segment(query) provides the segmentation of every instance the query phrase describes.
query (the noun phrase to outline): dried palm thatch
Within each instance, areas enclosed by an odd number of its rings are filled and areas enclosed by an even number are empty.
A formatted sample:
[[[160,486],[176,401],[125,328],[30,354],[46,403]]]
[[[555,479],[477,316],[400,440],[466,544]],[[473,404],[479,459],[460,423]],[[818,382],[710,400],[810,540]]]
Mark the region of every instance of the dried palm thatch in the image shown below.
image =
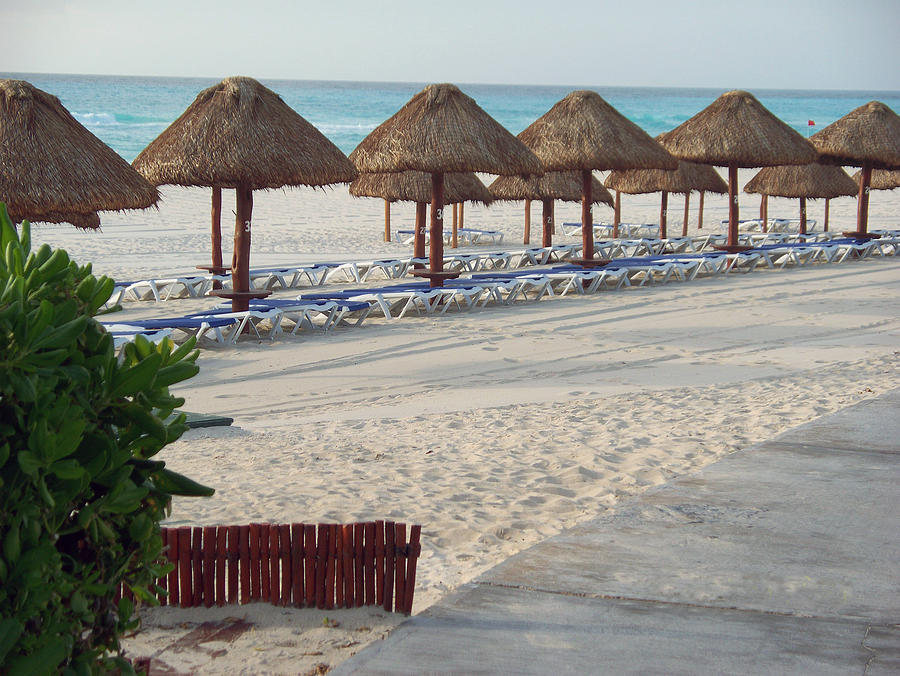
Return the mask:
[[[58,223],[67,222],[83,228],[96,228],[100,225],[96,211],[140,209],[153,205],[158,199],[158,191],[129,166],[127,162],[74,119],[57,98],[24,81],[1,79],[0,84],[0,164],[4,169],[0,174],[0,200],[6,202],[10,216],[16,221],[23,220]]]
[[[825,198],[830,199],[842,196],[852,196],[858,193],[858,185],[839,167],[812,163],[807,165],[779,166],[762,168],[744,187],[744,192],[790,198]]]
[[[370,133],[349,156],[361,173],[384,173],[412,170],[430,173],[477,172],[505,175],[513,174],[540,175],[544,171],[535,155],[471,99],[452,84],[433,84],[426,87],[412,98],[404,107]]]
[[[642,168],[677,168],[674,159],[642,129],[626,118],[595,92],[584,90],[572,92],[554,105],[551,109],[519,134],[518,138],[538,156],[547,171],[631,169]]]
[[[155,185],[206,186],[228,188],[270,189],[285,186],[320,186],[352,181],[358,174],[351,162],[331,141],[284,102],[281,97],[252,78],[230,77],[200,93],[184,113],[142,151],[132,165]]]
[[[705,192],[709,192],[717,194],[726,194],[728,191],[728,185],[725,181],[712,166],[703,164],[681,161],[679,164],[679,171],[686,175],[688,183],[691,187],[693,191]]]
[[[489,187],[490,192],[496,199],[509,201],[553,199],[579,203],[582,198],[581,174],[577,171],[550,171],[540,177],[524,178],[516,176],[503,176],[496,178]],[[609,192],[597,178],[592,176],[592,203],[613,206],[613,199]]]
[[[415,171],[388,173],[363,173],[349,185],[350,194],[359,197],[376,197],[385,199],[391,202],[400,201],[408,201],[420,203],[430,203],[432,199],[432,181],[429,173]],[[444,186],[444,204],[455,204],[469,201],[489,205],[494,199],[491,193],[481,180],[473,172],[447,174]]]
[[[593,258],[593,220],[591,212],[591,170],[642,168],[677,168],[677,162],[655,141],[635,124],[619,113],[595,92],[583,90],[572,92],[554,105],[551,109],[519,134],[519,138],[534,151],[548,171],[580,170],[582,190],[582,236],[583,258],[578,261],[585,266],[597,265]]]
[[[765,108],[753,95],[745,91],[735,90],[722,95],[707,107],[674,129],[657,137],[663,146],[679,159],[705,164],[728,167],[729,205],[729,222],[726,249],[733,251],[742,250],[738,243],[738,230],[739,210],[737,194],[738,168],[798,164],[806,164],[816,159],[816,152],[811,143]]]
[[[824,163],[861,167],[857,211],[857,231],[847,234],[865,238],[869,237],[867,230],[869,189],[871,185],[873,169],[900,169],[900,116],[883,103],[873,100],[849,113],[817,133],[810,139],[820,154],[820,161]]]
[[[820,154],[822,163],[862,167],[868,165],[875,169],[900,169],[900,117],[889,107],[879,101],[872,101],[857,108],[812,136],[810,140]]]
[[[816,160],[816,152],[808,140],[775,116],[749,92],[734,90],[722,95],[707,107],[674,129],[659,136],[660,143],[673,155],[680,159],[704,164],[750,168],[794,164],[806,164]]]
[[[900,187],[900,170],[886,170],[880,169],[878,170],[873,170],[871,175],[870,188],[876,190],[891,190]],[[858,171],[851,177],[857,186],[861,183],[862,171]]]

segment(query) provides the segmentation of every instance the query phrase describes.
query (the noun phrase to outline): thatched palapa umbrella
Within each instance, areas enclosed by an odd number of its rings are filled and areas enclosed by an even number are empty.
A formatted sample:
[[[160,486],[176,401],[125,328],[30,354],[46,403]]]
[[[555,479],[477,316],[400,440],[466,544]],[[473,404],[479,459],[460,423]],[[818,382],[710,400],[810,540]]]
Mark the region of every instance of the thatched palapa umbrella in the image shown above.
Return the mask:
[[[432,201],[432,182],[430,174],[415,171],[373,174],[362,174],[350,184],[349,190],[352,195],[359,197],[381,197],[389,204],[395,201],[410,201],[416,203],[414,246],[414,258],[425,258],[425,220],[426,204]],[[473,172],[447,174],[444,186],[444,204],[459,204],[469,201],[490,204],[493,198],[489,190]]]
[[[593,230],[591,185],[592,170],[669,168],[674,169],[678,164],[663,148],[638,126],[623,116],[593,91],[574,91],[555,104],[551,109],[522,132],[519,137],[540,159],[547,171],[579,170],[581,174],[582,192],[582,223],[583,257],[579,262],[584,266],[604,264],[608,261],[593,259]]]
[[[816,159],[816,152],[809,141],[770,112],[751,93],[735,90],[724,94],[707,107],[673,130],[661,135],[659,140],[671,153],[680,159],[704,164],[728,167],[729,203],[729,221],[727,249],[738,250],[738,168],[747,168],[810,163]]]
[[[444,173],[481,172],[504,175],[512,174],[539,175],[544,172],[539,160],[509,132],[477,105],[475,101],[450,84],[428,85],[396,113],[367,136],[351,154],[350,158],[361,173],[387,173],[411,170],[427,172],[432,176],[432,199],[429,254],[430,270],[417,270],[414,274],[429,278],[432,286],[441,286],[444,279],[456,277],[459,273],[443,271],[443,229]]]
[[[854,196],[857,192],[857,186],[850,177],[839,167],[812,163],[805,165],[795,165],[767,167],[759,171],[755,177],[744,186],[744,192],[790,198],[798,198],[800,202],[800,234],[806,234],[807,216],[806,199],[823,198],[827,200],[842,196]],[[823,228],[827,230],[827,201],[826,204],[826,220]]]
[[[666,239],[667,232],[668,193],[685,194],[685,208],[683,228],[683,234],[686,234],[687,225],[689,193],[693,190],[697,190],[722,193],[727,192],[727,186],[712,167],[684,161],[678,161],[678,168],[673,170],[657,169],[637,169],[613,171],[607,176],[605,184],[619,193],[638,194],[661,192],[660,225],[660,237]],[[618,209],[614,228],[618,227]],[[614,229],[614,237],[618,234]]]
[[[861,179],[859,183],[857,230],[844,234],[868,239],[868,197],[872,172],[876,169],[894,170],[900,168],[900,117],[889,107],[879,101],[872,101],[857,108],[809,138],[819,153],[821,163],[861,167]]]
[[[577,202],[582,201],[582,191],[581,174],[577,171],[555,171],[546,173],[542,176],[527,179],[517,176],[500,176],[489,187],[491,193],[496,199],[509,201],[538,200],[542,201],[542,246],[547,247],[552,245],[552,236],[554,221],[554,200]],[[599,180],[592,176],[591,187],[591,199],[594,204],[602,203],[612,207],[613,202],[610,194]],[[527,227],[524,244],[529,244],[530,234]]]
[[[253,190],[293,186],[321,186],[352,181],[358,174],[345,155],[319,131],[287,105],[278,95],[251,78],[231,77],[201,92],[180,117],[138,155],[132,164],[155,185],[207,186],[215,189],[232,188],[236,190],[235,244],[232,264],[233,292],[219,291],[217,295],[231,298],[234,311],[247,310],[250,298],[267,294],[251,291],[249,284],[249,263]]]
[[[84,127],[63,107],[58,98],[20,80],[0,79],[0,181],[0,201],[5,202],[11,219],[15,222],[24,220],[55,223],[67,222],[82,228],[96,229],[101,224],[96,211],[142,209],[157,203],[159,193],[121,157]]]
[[[871,178],[869,187],[873,190],[892,190],[900,187],[900,170],[890,170],[874,169],[871,174]],[[860,170],[853,174],[852,179],[858,187],[861,183],[863,172]]]

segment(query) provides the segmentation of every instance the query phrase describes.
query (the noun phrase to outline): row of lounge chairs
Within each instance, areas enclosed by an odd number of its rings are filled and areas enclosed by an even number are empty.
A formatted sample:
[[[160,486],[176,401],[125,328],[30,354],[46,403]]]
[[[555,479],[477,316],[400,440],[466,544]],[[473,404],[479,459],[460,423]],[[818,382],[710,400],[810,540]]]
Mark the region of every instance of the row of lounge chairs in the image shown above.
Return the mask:
[[[457,228],[457,242],[461,245],[498,244],[502,243],[503,235],[501,231],[467,228]],[[403,243],[408,245],[414,242],[415,234],[415,230],[398,230],[396,233]],[[444,228],[443,235],[444,244],[450,244],[452,236],[452,231]],[[430,240],[430,234],[426,229],[425,238],[426,243]]]
[[[345,262],[325,262],[257,268],[250,270],[251,285],[258,289],[286,289],[323,286],[334,283],[365,283],[379,279],[403,279],[415,265],[427,265],[427,259],[403,258]],[[561,262],[581,255],[581,243],[574,243],[507,251],[455,253],[444,256],[444,269],[465,272],[512,269]],[[158,302],[178,298],[204,297],[216,282],[227,288],[231,283],[231,277],[206,274],[191,274],[180,276],[118,283],[111,304],[131,300],[153,300]],[[725,241],[725,235],[711,233],[701,236],[668,238],[664,239],[630,238],[595,241],[595,250],[599,257],[612,258],[681,253],[699,253]],[[739,244],[758,246],[793,241],[829,241],[834,233],[814,233],[803,236],[796,233],[760,232],[739,234]],[[890,246],[891,238],[880,240],[879,246]]]
[[[327,331],[338,325],[361,325],[373,312],[389,319],[399,319],[411,313],[430,314],[469,310],[492,304],[506,305],[557,296],[591,293],[630,286],[642,286],[764,269],[773,269],[821,263],[837,263],[876,255],[893,256],[900,254],[900,232],[892,232],[879,239],[836,238],[823,241],[782,241],[770,242],[740,253],[713,251],[666,253],[646,253],[647,245],[636,239],[626,246],[622,241],[608,245],[620,247],[620,254],[607,265],[586,269],[566,262],[565,255],[553,261],[545,250],[532,250],[533,263],[517,269],[506,265],[487,270],[469,267],[467,276],[447,281],[443,287],[431,288],[427,282],[407,281],[385,286],[338,287],[307,292],[294,299],[265,299],[253,301],[248,312],[236,313],[226,304],[182,317],[134,321],[107,319],[109,329],[120,343],[139,333],[157,341],[168,335],[177,341],[189,335],[196,335],[201,341],[232,345],[242,334],[264,339],[309,330]],[[640,253],[627,255],[626,247]],[[598,243],[599,256],[605,256],[604,252]]]

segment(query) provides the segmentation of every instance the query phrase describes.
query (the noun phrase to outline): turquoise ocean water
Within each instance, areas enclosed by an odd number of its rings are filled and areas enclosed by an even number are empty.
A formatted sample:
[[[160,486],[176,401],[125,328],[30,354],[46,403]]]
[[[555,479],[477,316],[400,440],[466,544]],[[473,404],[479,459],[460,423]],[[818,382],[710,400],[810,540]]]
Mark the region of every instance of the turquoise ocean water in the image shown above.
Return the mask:
[[[26,80],[39,88],[59,97],[64,106],[87,128],[129,161],[183,112],[201,90],[218,82],[214,79],[6,73],[0,76]],[[573,89],[594,89],[614,107],[653,136],[673,128],[707,106],[725,90],[720,89],[486,85],[457,83],[459,87],[515,135],[521,131]],[[369,132],[403,106],[426,83],[333,82],[321,81],[261,80],[265,85],[279,94],[284,101],[331,139],[345,153],[350,153]],[[870,91],[752,90],[772,112],[804,135],[822,128],[859,106],[875,98],[900,113],[900,92]],[[811,119],[817,126],[807,126]]]

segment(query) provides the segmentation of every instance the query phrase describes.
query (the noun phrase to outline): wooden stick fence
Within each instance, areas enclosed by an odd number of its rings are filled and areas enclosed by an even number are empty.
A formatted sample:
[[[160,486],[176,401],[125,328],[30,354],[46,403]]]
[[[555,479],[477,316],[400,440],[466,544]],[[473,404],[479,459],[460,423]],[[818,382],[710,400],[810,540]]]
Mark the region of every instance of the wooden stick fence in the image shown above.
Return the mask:
[[[158,595],[160,604],[187,607],[268,602],[274,605],[330,609],[344,607],[381,606],[386,610],[410,614],[413,602],[417,559],[420,554],[420,525],[411,525],[407,543],[405,524],[388,521],[348,524],[255,524],[236,526],[161,528],[164,552],[174,569],[156,582],[166,592]]]

